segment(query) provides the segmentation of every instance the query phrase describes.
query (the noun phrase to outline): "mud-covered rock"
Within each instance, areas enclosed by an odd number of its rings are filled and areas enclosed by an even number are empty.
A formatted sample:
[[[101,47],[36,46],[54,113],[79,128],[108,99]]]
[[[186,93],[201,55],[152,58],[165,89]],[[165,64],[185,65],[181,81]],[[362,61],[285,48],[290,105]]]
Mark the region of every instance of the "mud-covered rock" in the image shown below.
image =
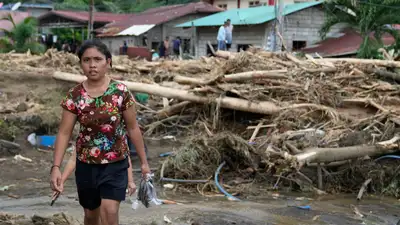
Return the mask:
[[[22,102],[18,104],[15,110],[18,112],[23,112],[27,111],[29,107],[25,102]]]
[[[19,144],[4,140],[1,140],[0,138],[0,156],[13,156],[18,154],[21,152],[21,148]]]

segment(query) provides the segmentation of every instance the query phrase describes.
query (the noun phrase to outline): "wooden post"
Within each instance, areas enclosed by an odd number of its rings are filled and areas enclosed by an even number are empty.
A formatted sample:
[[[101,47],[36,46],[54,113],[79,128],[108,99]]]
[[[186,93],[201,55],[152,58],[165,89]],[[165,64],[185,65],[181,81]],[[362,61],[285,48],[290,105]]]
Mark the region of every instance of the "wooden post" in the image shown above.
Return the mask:
[[[88,39],[92,39],[93,25],[93,16],[94,4],[94,0],[90,0],[89,10],[89,14],[88,31],[88,36],[87,34]]]
[[[194,49],[195,43],[195,32],[194,34],[195,30],[194,23],[192,20],[191,25],[192,32],[191,39],[190,45],[191,43],[190,49],[190,53],[191,55],[195,55]]]

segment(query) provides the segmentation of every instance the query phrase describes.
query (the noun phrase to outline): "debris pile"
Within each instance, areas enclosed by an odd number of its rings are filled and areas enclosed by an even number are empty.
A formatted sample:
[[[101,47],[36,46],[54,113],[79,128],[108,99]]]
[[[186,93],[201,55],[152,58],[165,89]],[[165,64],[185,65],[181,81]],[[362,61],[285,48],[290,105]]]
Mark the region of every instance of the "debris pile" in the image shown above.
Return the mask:
[[[399,147],[400,103],[399,93],[400,71],[400,62],[380,60],[314,58],[306,54],[306,59],[299,59],[289,53],[272,53],[253,48],[245,52],[235,53],[217,52],[218,57],[203,57],[197,60],[148,62],[128,59],[123,57],[114,58],[112,76],[119,76],[132,92],[147,93],[152,96],[147,105],[138,103],[138,114],[145,122],[145,134],[149,136],[189,136],[187,143],[168,157],[162,167],[161,177],[208,181],[202,188],[198,188],[202,194],[209,187],[215,171],[222,162],[226,162],[223,172],[231,174],[229,183],[237,185],[262,180],[271,182],[271,187],[278,187],[289,183],[298,185],[303,191],[305,186],[314,187],[331,191],[355,191],[366,179],[373,178],[370,184],[377,190],[382,190],[393,181],[393,171],[387,170],[383,173],[362,173],[360,169],[379,168],[383,165],[371,161],[377,156],[396,152]],[[81,82],[86,78],[78,74],[77,66],[71,66],[75,71],[69,70],[66,61],[61,68],[57,62],[50,65],[55,65],[53,77],[58,80]],[[344,185],[344,174],[349,185]],[[58,58],[69,61],[67,56]],[[47,52],[39,60],[49,56]],[[30,64],[40,66],[46,63]],[[333,182],[341,183],[336,187]],[[353,170],[355,165],[362,165]]]
[[[77,225],[81,224],[76,220],[70,216],[69,216],[64,213],[55,214],[51,216],[46,216],[34,215],[30,218],[28,218],[23,215],[16,215],[5,213],[0,212],[0,224],[15,224],[36,225],[48,225],[52,224],[57,225]]]

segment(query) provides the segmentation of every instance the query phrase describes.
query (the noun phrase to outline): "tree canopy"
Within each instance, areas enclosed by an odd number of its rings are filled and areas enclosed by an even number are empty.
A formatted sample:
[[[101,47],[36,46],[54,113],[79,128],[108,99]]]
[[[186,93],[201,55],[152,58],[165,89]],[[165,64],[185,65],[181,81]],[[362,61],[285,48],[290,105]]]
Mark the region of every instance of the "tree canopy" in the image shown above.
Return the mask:
[[[382,39],[382,35],[386,33],[393,36],[398,44],[400,40],[399,31],[391,28],[391,25],[396,24],[400,24],[400,16],[399,12],[400,8],[400,0],[329,0],[324,3],[325,10],[327,15],[324,23],[320,30],[321,37],[325,38],[327,34],[331,29],[334,26],[338,24],[346,24],[351,28],[358,32],[362,36],[363,40],[358,52],[358,57],[363,58],[372,58],[377,52],[378,48],[383,47]],[[375,38],[370,38],[372,34]]]
[[[181,4],[199,1],[197,0],[95,0],[95,7],[96,11],[107,12],[121,13],[134,12],[140,12],[150,8],[166,5]],[[65,10],[89,10],[89,0],[55,0],[51,1],[47,0],[32,0],[30,1],[21,1],[27,3],[53,3],[56,9]],[[10,0],[8,1],[2,1],[6,4],[20,2],[17,0]]]

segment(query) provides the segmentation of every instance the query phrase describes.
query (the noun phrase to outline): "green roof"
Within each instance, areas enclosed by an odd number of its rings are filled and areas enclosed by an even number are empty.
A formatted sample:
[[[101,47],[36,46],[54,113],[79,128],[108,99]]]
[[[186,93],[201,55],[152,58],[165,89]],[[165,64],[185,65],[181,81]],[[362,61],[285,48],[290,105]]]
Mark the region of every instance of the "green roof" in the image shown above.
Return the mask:
[[[229,10],[191,21],[181,24],[175,26],[178,27],[191,27],[192,25],[197,27],[202,26],[219,26],[223,24],[227,19],[230,19],[233,25],[248,25],[261,24],[275,19],[275,6],[261,6],[257,7],[238,9]],[[323,0],[316,1],[301,3],[297,3],[285,5],[284,11],[284,15],[286,15],[311,7],[317,5],[322,4]]]

